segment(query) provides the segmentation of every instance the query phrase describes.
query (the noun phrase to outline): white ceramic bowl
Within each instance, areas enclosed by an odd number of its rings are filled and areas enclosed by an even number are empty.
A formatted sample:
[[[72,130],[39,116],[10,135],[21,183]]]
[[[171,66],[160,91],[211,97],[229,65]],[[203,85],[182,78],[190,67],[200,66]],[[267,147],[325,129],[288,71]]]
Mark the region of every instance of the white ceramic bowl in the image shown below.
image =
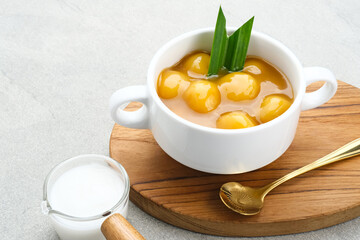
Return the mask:
[[[335,77],[329,70],[319,67],[303,68],[296,56],[282,43],[262,33],[253,30],[247,55],[259,56],[271,62],[284,72],[290,81],[294,91],[295,99],[292,105],[284,114],[269,122],[250,128],[233,130],[210,128],[195,124],[180,117],[167,108],[156,93],[156,82],[159,74],[163,69],[172,65],[177,62],[188,53],[195,50],[211,50],[214,29],[207,28],[189,32],[173,39],[164,45],[154,56],[149,66],[146,85],[125,87],[115,92],[110,99],[110,109],[111,115],[115,122],[121,125],[132,128],[149,128],[152,132],[156,141],[165,152],[179,162],[189,167],[205,172],[223,174],[231,174],[247,172],[260,168],[272,162],[284,153],[290,145],[295,135],[299,117],[301,111],[317,107],[330,99],[336,91],[337,85]],[[121,110],[131,101],[143,102],[143,107],[133,113]],[[327,82],[318,90],[311,93],[306,93],[306,86],[313,82],[322,80]]]

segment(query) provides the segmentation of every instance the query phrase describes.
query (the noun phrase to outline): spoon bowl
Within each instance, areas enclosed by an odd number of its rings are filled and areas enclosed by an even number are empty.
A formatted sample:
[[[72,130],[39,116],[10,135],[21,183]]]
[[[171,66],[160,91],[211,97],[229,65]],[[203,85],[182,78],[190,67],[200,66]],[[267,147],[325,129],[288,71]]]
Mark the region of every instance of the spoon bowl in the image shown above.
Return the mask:
[[[234,211],[244,215],[254,215],[260,212],[263,206],[264,200],[263,193],[263,189],[259,189],[241,185],[240,183],[234,182],[230,182],[222,185],[219,194],[221,199],[226,206]]]

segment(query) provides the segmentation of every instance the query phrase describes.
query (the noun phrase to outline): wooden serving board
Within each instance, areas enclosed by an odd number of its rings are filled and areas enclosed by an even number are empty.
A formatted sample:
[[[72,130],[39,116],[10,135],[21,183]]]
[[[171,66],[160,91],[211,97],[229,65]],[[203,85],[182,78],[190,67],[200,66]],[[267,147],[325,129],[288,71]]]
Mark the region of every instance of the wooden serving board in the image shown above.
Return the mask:
[[[219,188],[224,182],[237,181],[247,185],[256,187],[265,185],[276,179],[325,155],[360,136],[360,90],[350,85],[339,81],[339,86],[336,96],[326,104],[316,109],[303,112],[301,116],[296,136],[293,143],[284,155],[272,163],[258,170],[252,172],[234,175],[220,175],[210,174],[194,170],[184,166],[171,158],[158,146],[149,130],[128,129],[115,124],[110,139],[110,155],[124,166],[129,175],[131,184],[130,197],[131,201],[146,212],[163,221],[192,231],[215,235],[230,236],[262,236],[288,234],[314,230],[337,224],[360,216],[360,156],[317,169],[291,180],[276,188],[266,197],[264,207],[258,215],[252,216],[243,216],[233,212],[224,206],[218,196]],[[139,105],[131,105],[134,110]],[[318,85],[309,88],[317,89]]]

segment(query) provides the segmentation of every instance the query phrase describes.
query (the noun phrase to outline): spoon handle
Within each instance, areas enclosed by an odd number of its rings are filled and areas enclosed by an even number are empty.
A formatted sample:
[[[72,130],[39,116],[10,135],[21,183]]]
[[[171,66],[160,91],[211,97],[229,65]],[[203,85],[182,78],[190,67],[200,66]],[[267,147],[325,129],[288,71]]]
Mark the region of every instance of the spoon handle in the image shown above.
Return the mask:
[[[360,155],[360,138],[357,139],[345,145],[325,156],[311,163],[292,172],[273,182],[267,185],[263,188],[264,190],[263,196],[264,196],[273,189],[283,183],[297,176],[312,170],[323,166],[329,164],[342,160],[358,155]]]

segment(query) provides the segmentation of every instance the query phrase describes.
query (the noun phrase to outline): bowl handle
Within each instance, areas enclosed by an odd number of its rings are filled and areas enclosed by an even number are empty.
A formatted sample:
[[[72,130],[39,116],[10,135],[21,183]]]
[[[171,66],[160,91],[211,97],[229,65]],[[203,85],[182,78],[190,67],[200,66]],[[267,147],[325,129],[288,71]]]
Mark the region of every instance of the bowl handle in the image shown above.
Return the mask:
[[[149,124],[148,101],[149,97],[148,91],[145,85],[134,85],[136,86],[131,86],[123,88],[118,90],[111,96],[110,101],[110,110],[111,116],[114,121],[120,125],[131,128],[145,129],[149,128]],[[143,105],[141,108],[132,112],[122,110],[132,101],[137,101],[142,103]]]
[[[329,100],[333,97],[337,89],[337,82],[335,77],[333,73],[329,70],[325,68],[319,67],[308,67],[304,69],[304,75],[306,83],[306,87],[312,83],[319,81],[325,81],[325,84],[319,89],[313,92],[306,93],[302,101],[302,107],[301,105],[302,110],[307,110],[315,108],[323,104]]]

